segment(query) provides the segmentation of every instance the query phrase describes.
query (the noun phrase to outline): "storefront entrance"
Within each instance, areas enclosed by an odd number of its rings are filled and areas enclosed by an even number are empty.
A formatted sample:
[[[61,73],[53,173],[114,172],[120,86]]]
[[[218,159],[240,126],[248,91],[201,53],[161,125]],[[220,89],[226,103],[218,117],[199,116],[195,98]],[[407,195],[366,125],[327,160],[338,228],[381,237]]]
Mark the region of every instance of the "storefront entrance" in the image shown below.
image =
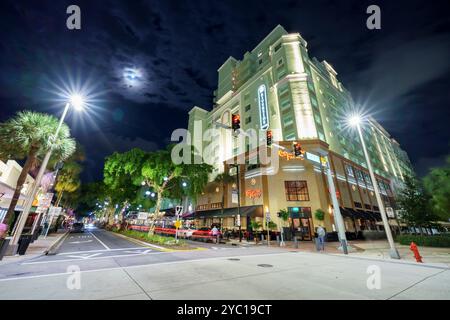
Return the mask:
[[[288,210],[290,214],[291,226],[292,234],[298,238],[299,240],[308,241],[312,240],[313,228],[313,224],[311,214],[311,207],[289,207]]]

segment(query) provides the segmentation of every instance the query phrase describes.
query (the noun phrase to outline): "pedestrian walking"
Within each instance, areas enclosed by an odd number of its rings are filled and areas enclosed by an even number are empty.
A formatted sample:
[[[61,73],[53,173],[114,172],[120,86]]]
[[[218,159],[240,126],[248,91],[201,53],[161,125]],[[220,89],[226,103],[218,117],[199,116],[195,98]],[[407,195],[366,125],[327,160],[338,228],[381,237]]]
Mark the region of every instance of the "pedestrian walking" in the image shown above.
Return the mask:
[[[219,243],[219,232],[218,228],[214,225],[214,227],[212,229],[212,236],[216,239],[216,243]]]
[[[325,229],[321,226],[320,225],[317,229],[317,233],[318,237],[317,236],[318,246],[318,250],[320,250],[324,251],[325,243],[325,239],[326,233]]]

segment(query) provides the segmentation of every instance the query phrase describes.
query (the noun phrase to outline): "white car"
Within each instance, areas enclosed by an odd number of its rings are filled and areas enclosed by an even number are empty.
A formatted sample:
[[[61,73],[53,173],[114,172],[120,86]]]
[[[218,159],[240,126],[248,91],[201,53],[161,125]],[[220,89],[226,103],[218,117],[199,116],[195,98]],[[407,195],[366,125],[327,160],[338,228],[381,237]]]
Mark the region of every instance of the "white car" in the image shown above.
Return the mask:
[[[196,229],[194,228],[183,228],[178,230],[178,236],[182,238],[189,239],[191,238],[194,231],[196,231]]]

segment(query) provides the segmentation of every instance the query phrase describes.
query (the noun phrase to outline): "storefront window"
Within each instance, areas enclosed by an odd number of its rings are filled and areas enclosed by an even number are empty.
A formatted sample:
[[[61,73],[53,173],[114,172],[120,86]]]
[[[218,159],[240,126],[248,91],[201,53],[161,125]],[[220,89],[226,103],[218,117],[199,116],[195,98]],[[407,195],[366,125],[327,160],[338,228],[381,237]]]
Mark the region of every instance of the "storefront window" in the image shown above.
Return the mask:
[[[305,181],[285,181],[285,186],[286,200],[289,201],[309,201],[309,195],[308,191],[307,182]]]

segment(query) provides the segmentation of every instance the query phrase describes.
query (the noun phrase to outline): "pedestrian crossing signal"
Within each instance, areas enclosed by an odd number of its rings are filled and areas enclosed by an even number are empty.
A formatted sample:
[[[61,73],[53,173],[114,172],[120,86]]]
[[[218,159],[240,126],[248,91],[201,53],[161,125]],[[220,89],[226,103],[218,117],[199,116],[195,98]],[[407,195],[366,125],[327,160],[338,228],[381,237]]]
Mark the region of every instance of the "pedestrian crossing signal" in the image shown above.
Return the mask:
[[[294,149],[294,153],[295,157],[299,157],[302,156],[303,152],[303,151],[301,147],[300,143],[296,142],[293,145]]]
[[[267,146],[271,146],[272,144],[272,139],[273,137],[272,132],[271,130],[267,130],[266,133],[266,144]]]

